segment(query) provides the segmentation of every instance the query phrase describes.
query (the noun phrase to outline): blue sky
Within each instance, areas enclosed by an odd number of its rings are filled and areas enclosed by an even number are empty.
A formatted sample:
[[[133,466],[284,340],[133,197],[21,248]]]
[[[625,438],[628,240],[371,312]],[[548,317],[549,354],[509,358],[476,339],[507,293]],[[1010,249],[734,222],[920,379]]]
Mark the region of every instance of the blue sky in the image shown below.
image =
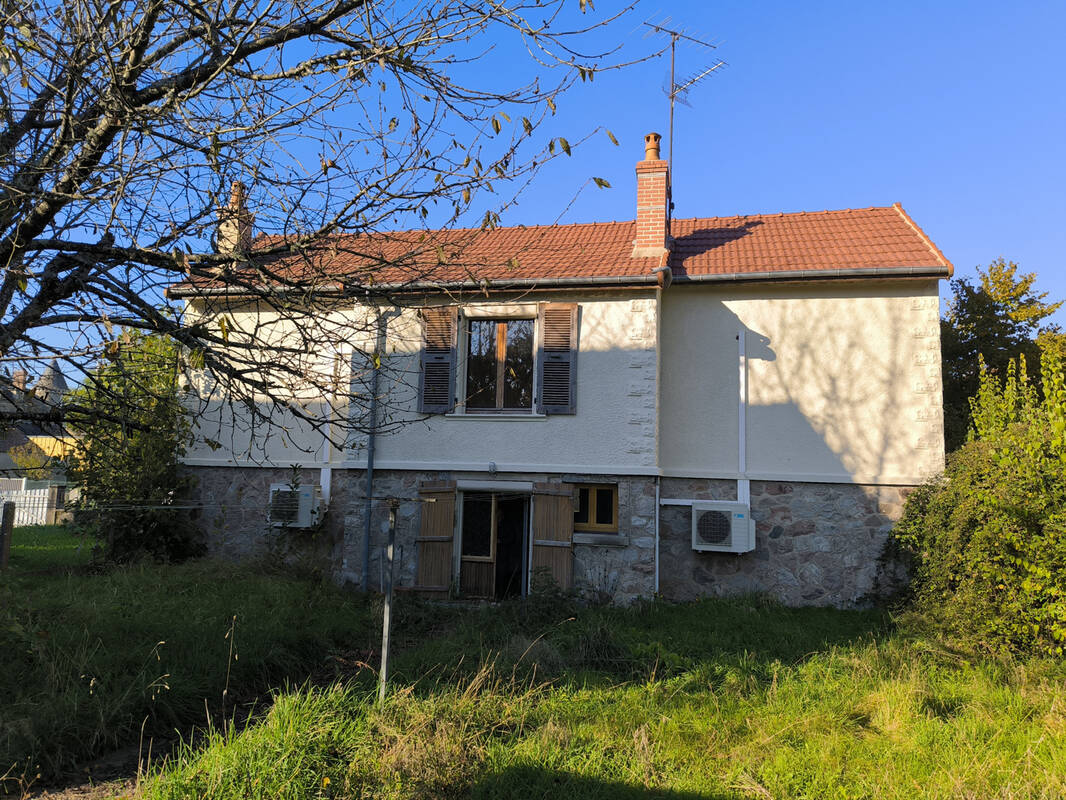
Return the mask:
[[[1066,62],[1063,58],[1066,1],[1050,2],[847,3],[843,2],[664,2],[644,5],[637,16],[665,18],[719,44],[717,51],[678,48],[679,73],[691,73],[719,56],[729,65],[697,86],[675,116],[674,195],[677,217],[866,207],[900,202],[965,277],[1001,255],[1038,274],[1037,287],[1066,300]],[[665,58],[581,85],[565,96],[544,133],[571,138],[598,125],[611,129],[622,145],[615,148],[603,134],[546,167],[506,223],[552,223],[589,176],[603,177],[613,185],[608,191],[586,185],[560,222],[634,218],[634,162],[642,156],[642,136],[651,129],[666,134],[668,115],[663,89],[669,69]],[[630,25],[620,31],[636,49],[649,43]],[[610,4],[601,0],[596,14],[603,15]],[[1066,310],[1056,320],[1066,327]]]

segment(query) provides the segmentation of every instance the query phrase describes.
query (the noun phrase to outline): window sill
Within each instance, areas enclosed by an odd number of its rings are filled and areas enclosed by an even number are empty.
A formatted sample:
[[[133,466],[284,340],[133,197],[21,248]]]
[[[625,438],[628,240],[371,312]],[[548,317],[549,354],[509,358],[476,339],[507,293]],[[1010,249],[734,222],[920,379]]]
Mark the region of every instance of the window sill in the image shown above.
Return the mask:
[[[580,532],[575,531],[572,536],[572,542],[576,545],[594,545],[605,546],[624,547],[628,545],[628,538],[617,533],[602,533]]]
[[[534,413],[499,413],[453,412],[448,414],[444,415],[445,419],[486,420],[542,420],[547,418],[547,415]]]

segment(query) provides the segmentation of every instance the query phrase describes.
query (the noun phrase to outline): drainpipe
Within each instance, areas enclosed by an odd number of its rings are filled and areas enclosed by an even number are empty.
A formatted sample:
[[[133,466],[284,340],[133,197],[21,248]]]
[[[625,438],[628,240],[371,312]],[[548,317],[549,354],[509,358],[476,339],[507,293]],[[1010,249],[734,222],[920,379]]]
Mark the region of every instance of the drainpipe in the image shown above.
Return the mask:
[[[372,519],[374,463],[375,458],[380,366],[385,350],[388,319],[399,316],[401,310],[395,309],[389,312],[378,311],[375,348],[378,356],[372,372],[367,451],[367,464],[364,509],[364,535],[362,559],[361,591],[365,593],[369,591],[369,579]]]
[[[737,501],[750,505],[750,482],[746,477],[746,420],[747,390],[745,328],[741,326],[737,334],[738,348],[738,378],[739,382],[738,423],[738,472],[740,476],[737,482]]]
[[[654,594],[658,596],[660,588],[660,499],[661,477],[656,475],[655,484],[655,539],[654,562]]]
[[[332,421],[325,423],[323,438],[321,463],[324,465],[320,468],[320,485],[323,503],[328,510],[331,495],[332,463],[332,445],[331,438],[333,431]],[[332,413],[336,403],[336,391],[334,391],[327,406],[330,412],[330,420],[332,420]]]

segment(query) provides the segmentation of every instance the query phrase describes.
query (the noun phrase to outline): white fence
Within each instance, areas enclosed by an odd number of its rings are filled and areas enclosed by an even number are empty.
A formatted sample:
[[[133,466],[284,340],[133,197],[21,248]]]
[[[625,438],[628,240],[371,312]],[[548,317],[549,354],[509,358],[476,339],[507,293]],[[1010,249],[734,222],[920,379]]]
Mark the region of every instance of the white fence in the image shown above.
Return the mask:
[[[46,487],[35,489],[24,489],[15,491],[0,489],[0,503],[14,502],[16,506],[14,526],[42,525],[54,521],[55,503],[54,492],[51,492],[53,498],[50,504],[50,489]]]

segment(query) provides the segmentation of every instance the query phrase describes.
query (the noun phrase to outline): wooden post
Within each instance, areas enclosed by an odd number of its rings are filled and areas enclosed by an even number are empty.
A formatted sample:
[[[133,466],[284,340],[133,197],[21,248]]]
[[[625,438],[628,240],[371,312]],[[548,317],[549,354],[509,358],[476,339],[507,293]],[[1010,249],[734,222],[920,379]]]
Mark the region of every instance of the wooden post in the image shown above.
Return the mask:
[[[391,497],[388,502],[389,506],[389,525],[386,557],[382,640],[378,688],[378,705],[383,705],[385,697],[388,674],[388,665],[391,630],[391,610],[393,595],[393,571],[395,540],[396,513],[399,501]]]
[[[14,524],[16,505],[12,502],[4,502],[2,508],[2,517],[0,517],[0,569],[6,569],[8,565]]]

